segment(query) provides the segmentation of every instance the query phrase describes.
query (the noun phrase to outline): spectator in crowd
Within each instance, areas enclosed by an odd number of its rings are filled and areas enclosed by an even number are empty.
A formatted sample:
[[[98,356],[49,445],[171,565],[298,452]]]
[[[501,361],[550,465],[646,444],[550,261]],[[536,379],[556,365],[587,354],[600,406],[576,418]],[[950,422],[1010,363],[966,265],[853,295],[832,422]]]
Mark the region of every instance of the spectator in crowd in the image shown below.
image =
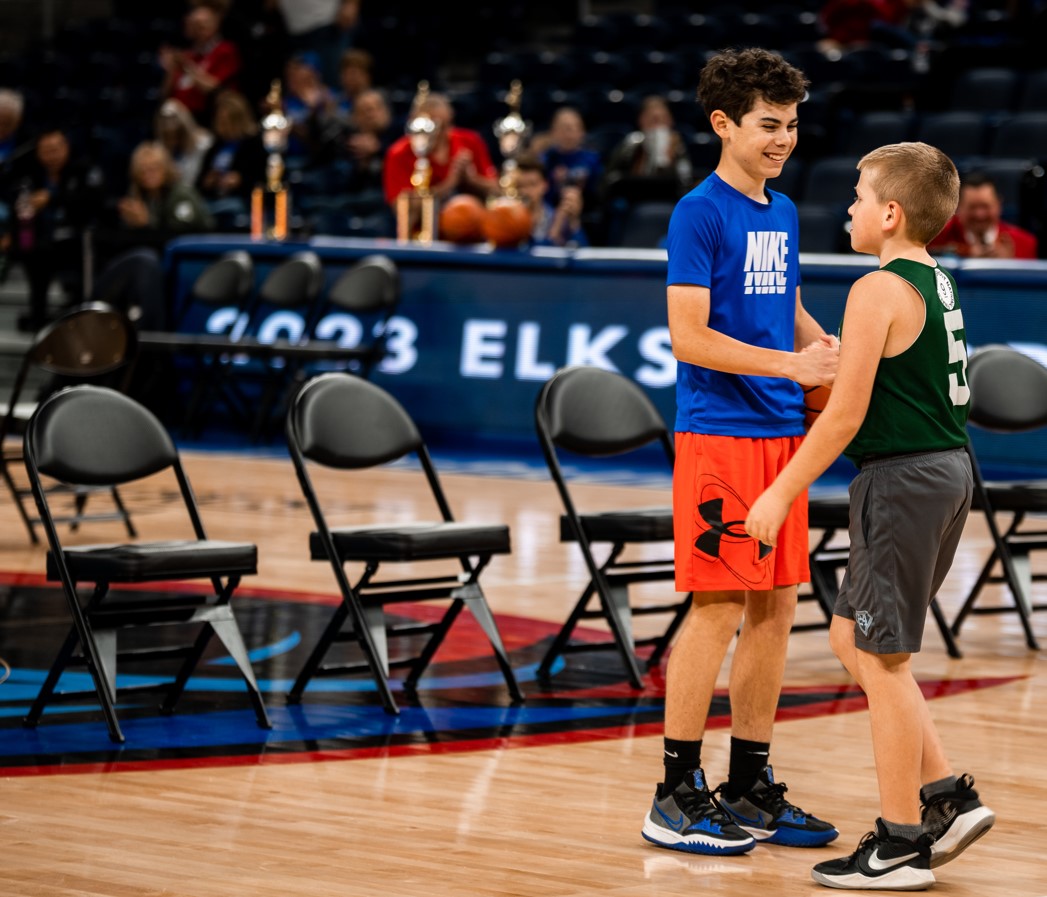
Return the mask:
[[[0,165],[6,165],[18,148],[18,143],[20,138],[19,131],[21,126],[24,108],[24,101],[22,95],[17,91],[5,88],[0,90]]]
[[[824,53],[838,53],[873,43],[883,43],[890,46],[912,46],[933,36],[942,29],[960,27],[966,20],[967,0],[950,0],[940,3],[929,0],[827,0],[819,12],[818,21],[823,36],[818,45]]]
[[[310,52],[316,54],[324,81],[331,86],[337,84],[339,58],[350,45],[360,19],[361,0],[274,0],[283,17],[293,52]]]
[[[20,150],[19,141],[24,105],[23,97],[19,92],[8,89],[0,89],[0,250],[4,251],[0,264],[0,280],[6,272],[10,239],[9,226],[11,211],[6,199],[10,191],[10,182],[14,165]]]
[[[228,90],[220,93],[215,100],[215,110],[212,128],[216,140],[205,154],[196,186],[216,215],[222,212],[246,212],[246,202],[255,186],[264,183],[267,154],[253,113],[245,98],[239,92]]]
[[[193,186],[198,179],[205,154],[214,142],[214,137],[209,131],[198,124],[184,104],[170,97],[161,104],[154,117],[154,137],[166,148],[177,170],[181,183]]]
[[[685,140],[675,128],[672,113],[666,99],[659,95],[649,95],[643,99],[637,118],[637,130],[627,135],[612,151],[608,160],[604,182],[605,190],[613,192],[616,184],[638,183],[640,189],[650,189],[652,182],[662,182],[672,191],[672,198],[678,198],[693,186],[693,171]]]
[[[547,199],[549,183],[544,166],[538,157],[532,154],[523,154],[516,160],[515,175],[515,185],[521,199],[531,213],[533,224],[531,246],[584,247],[590,245],[582,224],[583,201],[580,188],[571,185],[562,189],[559,204],[554,207]]]
[[[104,185],[101,171],[84,158],[74,159],[68,135],[60,127],[44,129],[37,137],[34,157],[14,185],[14,195],[8,197],[8,206],[14,210],[12,247],[15,257],[23,265],[29,284],[29,310],[18,319],[19,330],[36,331],[48,321],[47,302],[51,284],[57,279],[62,285],[70,302],[80,301],[83,289],[83,243],[85,230],[94,223],[97,211],[102,206]]]
[[[431,139],[428,157],[431,167],[430,190],[439,201],[459,193],[470,193],[483,199],[499,194],[498,172],[491,158],[490,151],[480,133],[471,129],[454,127],[453,122],[453,108],[448,98],[441,93],[430,93],[421,103],[412,109],[411,117],[424,116],[434,121],[435,129]],[[405,135],[392,144],[385,157],[383,178],[386,202],[395,209],[397,198],[401,193],[412,191],[411,178],[417,159],[409,137]]]
[[[929,245],[930,251],[969,258],[1036,259],[1038,255],[1038,240],[1034,234],[1002,219],[1002,202],[995,183],[984,173],[974,172],[965,177],[961,185],[959,204],[955,213],[942,231]]]
[[[292,56],[286,64],[283,95],[284,111],[291,123],[291,131],[286,154],[287,158],[300,165],[305,165],[311,160],[315,150],[313,142],[317,128],[315,122],[333,114],[336,104],[335,94],[324,82],[320,72],[318,57],[313,52],[303,52]]]
[[[368,51],[358,48],[350,48],[343,53],[339,65],[339,80],[340,90],[337,96],[338,106],[347,113],[351,112],[356,99],[364,92],[372,88],[373,84],[373,57]]]
[[[599,204],[599,192],[603,175],[603,165],[599,154],[585,146],[586,130],[581,114],[574,107],[564,106],[555,111],[551,122],[546,145],[540,152],[540,158],[547,172],[550,184],[548,200],[554,207],[559,205],[562,191],[565,187],[572,186],[580,189],[587,209],[594,210]]]
[[[98,251],[101,270],[91,297],[123,308],[138,326],[146,330],[162,329],[167,324],[161,257],[165,244],[172,238],[179,235],[211,230],[215,222],[205,202],[194,187],[181,182],[177,166],[164,145],[157,141],[145,141],[136,147],[130,159],[130,189],[117,203],[117,227],[99,235]]]
[[[391,110],[382,92],[376,89],[370,89],[360,94],[353,106],[346,131],[342,135],[341,155],[351,165],[344,188],[349,194],[382,196],[384,158],[393,143],[400,135],[393,131]]]
[[[240,54],[236,46],[221,35],[222,18],[225,7],[219,0],[198,0],[185,17],[185,33],[189,46],[183,49],[165,46],[160,49],[159,62],[165,72],[163,96],[180,100],[200,123],[205,123],[210,115],[212,100],[220,89],[237,87],[237,79],[241,66]]]

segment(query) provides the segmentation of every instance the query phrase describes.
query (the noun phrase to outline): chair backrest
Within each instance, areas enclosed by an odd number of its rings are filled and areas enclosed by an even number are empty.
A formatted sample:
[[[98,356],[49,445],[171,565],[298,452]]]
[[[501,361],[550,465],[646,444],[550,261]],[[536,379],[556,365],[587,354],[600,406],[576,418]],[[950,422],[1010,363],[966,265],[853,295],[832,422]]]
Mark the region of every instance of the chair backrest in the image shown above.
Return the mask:
[[[210,306],[222,306],[232,304],[240,307],[253,287],[254,269],[250,254],[245,251],[238,250],[227,253],[205,268],[193,283],[192,290],[193,300]]]
[[[126,395],[106,387],[80,385],[64,389],[47,398],[37,409],[27,427],[25,445],[27,466],[67,484],[84,486],[115,485],[143,478],[172,466],[177,460],[176,449],[166,429],[150,411]]]
[[[667,427],[659,411],[639,385],[622,374],[597,367],[571,366],[559,370],[546,382],[538,396],[535,412],[537,431],[554,445],[585,456],[596,457],[616,455],[638,449],[656,440],[667,440]]]
[[[1020,76],[1018,71],[1014,69],[994,67],[980,67],[961,72],[954,83],[951,108],[957,110],[965,110],[995,113],[1009,111],[1013,106],[1020,83]]]
[[[827,156],[811,162],[806,168],[802,196],[803,202],[846,207],[850,203],[854,186],[858,178],[857,164],[859,156]],[[773,180],[771,184],[772,189],[779,189]]]
[[[52,374],[73,377],[100,376],[117,369],[128,362],[134,356],[137,346],[137,337],[133,325],[124,313],[104,303],[94,302],[78,306],[45,327],[36,334],[26,357],[30,364]]]
[[[1047,112],[1023,112],[1012,116],[1000,122],[991,142],[990,150],[993,157],[1029,160],[1030,166],[1047,151]]]
[[[31,371],[35,369],[62,378],[77,380],[104,376],[132,362],[137,350],[137,334],[129,318],[121,311],[101,302],[91,302],[76,307],[38,331],[24,355],[11,387],[7,404],[7,413],[0,417],[0,443],[13,431],[17,407]],[[59,384],[51,383],[52,391]]]
[[[1000,345],[988,345],[979,349],[971,355],[968,365],[967,378],[971,394],[970,423],[989,431],[1016,433],[1035,429],[1047,425],[1047,369],[1037,361],[1008,346]]]
[[[382,255],[370,255],[359,260],[350,269],[340,276],[328,292],[328,300],[332,305],[349,312],[363,314],[382,312],[387,314],[396,309],[400,299],[401,290],[399,269],[389,257]]]
[[[981,112],[961,110],[929,113],[924,114],[917,123],[916,139],[937,147],[953,158],[978,156],[984,154],[988,127],[984,116]]]
[[[284,308],[300,308],[309,306],[316,299],[323,287],[324,277],[322,265],[318,255],[309,249],[295,254],[272,269],[265,278],[258,292],[258,300],[266,305]]]
[[[295,396],[287,420],[287,434],[292,451],[299,451],[303,457],[325,466],[343,469],[368,468],[394,460],[422,448],[422,439],[411,417],[392,395],[366,380],[349,374],[337,372],[320,375],[308,381]]]

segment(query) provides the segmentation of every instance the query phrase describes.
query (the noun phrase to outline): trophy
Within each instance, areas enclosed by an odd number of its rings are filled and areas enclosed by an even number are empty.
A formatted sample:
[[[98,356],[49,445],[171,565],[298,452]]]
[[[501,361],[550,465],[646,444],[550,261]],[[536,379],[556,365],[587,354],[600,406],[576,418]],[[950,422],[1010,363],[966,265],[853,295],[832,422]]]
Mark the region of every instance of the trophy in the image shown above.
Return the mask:
[[[396,213],[397,241],[406,243],[413,237],[420,243],[432,243],[436,236],[436,202],[430,188],[432,171],[429,157],[437,127],[432,118],[421,110],[429,94],[428,81],[419,81],[418,90],[405,131],[416,159],[410,181],[412,190],[402,192],[396,199]],[[413,224],[417,219],[418,225],[416,230]]]
[[[264,185],[256,185],[252,192],[251,203],[251,234],[253,239],[267,238],[281,240],[286,238],[288,230],[289,196],[284,177],[285,166],[282,154],[286,151],[291,125],[290,121],[284,114],[279,80],[274,80],[265,101],[268,111],[261,121],[262,139],[267,152],[266,171],[266,181]]]
[[[509,108],[509,113],[494,123],[493,132],[498,142],[499,149],[504,159],[499,184],[504,195],[513,198],[517,197],[515,180],[516,158],[531,132],[531,123],[523,119],[519,111],[522,94],[522,84],[520,80],[513,80],[505,101]]]

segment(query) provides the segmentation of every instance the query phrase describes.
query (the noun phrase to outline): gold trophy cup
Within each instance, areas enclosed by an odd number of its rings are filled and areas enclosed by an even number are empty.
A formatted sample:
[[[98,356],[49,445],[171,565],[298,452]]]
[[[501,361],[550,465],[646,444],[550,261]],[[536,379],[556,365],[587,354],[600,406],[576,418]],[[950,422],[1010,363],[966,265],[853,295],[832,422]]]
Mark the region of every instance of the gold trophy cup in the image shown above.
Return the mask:
[[[262,140],[267,152],[265,185],[257,185],[252,192],[251,205],[251,233],[253,239],[266,239],[284,240],[288,234],[289,194],[284,178],[285,169],[283,154],[286,150],[292,122],[283,113],[280,80],[274,80],[266,100],[267,113],[261,121]]]
[[[412,189],[401,193],[396,200],[396,213],[397,241],[408,242],[413,239],[425,244],[431,244],[436,238],[436,201],[430,189],[432,172],[429,157],[437,128],[436,124],[430,116],[420,111],[429,93],[428,81],[420,81],[412,109],[412,113],[404,129],[415,157],[414,169],[410,179]]]

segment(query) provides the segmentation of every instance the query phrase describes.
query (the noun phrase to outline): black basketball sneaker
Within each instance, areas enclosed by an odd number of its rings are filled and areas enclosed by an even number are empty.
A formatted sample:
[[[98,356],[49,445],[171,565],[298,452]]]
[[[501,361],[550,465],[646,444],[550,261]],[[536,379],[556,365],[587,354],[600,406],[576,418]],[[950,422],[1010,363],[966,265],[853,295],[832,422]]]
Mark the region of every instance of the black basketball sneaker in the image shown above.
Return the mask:
[[[924,890],[936,882],[930,867],[931,836],[923,833],[915,842],[890,836],[881,819],[877,819],[875,831],[867,833],[851,856],[817,864],[812,871],[813,880],[825,886],[842,889],[871,890]]]
[[[983,805],[973,787],[974,779],[967,773],[958,778],[956,787],[953,791],[929,797],[921,791],[921,816],[924,830],[935,839],[931,847],[931,867],[935,868],[955,858],[976,840],[989,831],[995,821],[995,815],[989,808]]]

